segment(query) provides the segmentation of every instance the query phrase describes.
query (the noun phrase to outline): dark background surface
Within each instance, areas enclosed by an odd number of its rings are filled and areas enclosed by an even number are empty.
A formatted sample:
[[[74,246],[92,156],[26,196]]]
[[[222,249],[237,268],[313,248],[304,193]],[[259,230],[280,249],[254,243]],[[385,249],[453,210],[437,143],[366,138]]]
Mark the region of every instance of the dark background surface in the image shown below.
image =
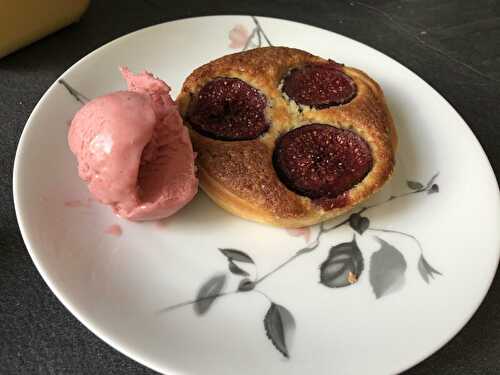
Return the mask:
[[[455,0],[385,1],[342,1],[318,0],[313,2],[299,1],[197,1],[185,0],[175,3],[159,0],[138,1],[94,0],[81,21],[22,50],[0,60],[0,156],[1,201],[0,209],[0,374],[152,374],[154,373],[117,352],[98,339],[69,313],[46,286],[29,258],[18,229],[12,199],[12,170],[17,143],[27,118],[41,96],[53,81],[80,58],[103,44],[127,33],[154,24],[186,17],[216,14],[250,14],[290,19],[328,29],[365,43],[394,58],[418,74],[446,98],[465,119],[485,149],[498,179],[500,166],[500,2],[493,0],[459,1]],[[468,325],[447,346],[406,373],[411,375],[426,374],[500,374],[500,288],[498,274],[486,299]]]

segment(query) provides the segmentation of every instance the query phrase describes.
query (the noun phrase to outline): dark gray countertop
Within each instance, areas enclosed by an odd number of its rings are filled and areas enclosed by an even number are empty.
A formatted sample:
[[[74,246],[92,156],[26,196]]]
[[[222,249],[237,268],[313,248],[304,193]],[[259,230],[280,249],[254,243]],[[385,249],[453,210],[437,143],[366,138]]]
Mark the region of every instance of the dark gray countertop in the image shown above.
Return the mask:
[[[486,151],[498,179],[500,175],[500,18],[500,2],[493,0],[462,1],[458,0],[354,1],[317,0],[312,2],[300,1],[203,1],[185,0],[175,3],[159,0],[135,1],[95,0],[81,21],[20,51],[0,60],[0,153],[2,160],[0,167],[1,190],[0,217],[0,374],[151,374],[154,373],[117,352],[93,335],[69,313],[50,291],[36,270],[25,248],[17,226],[12,198],[12,169],[16,147],[25,122],[38,100],[53,81],[77,60],[110,40],[143,27],[180,18],[213,14],[250,14],[291,19],[331,30],[367,44],[394,58],[412,70],[429,83],[449,101],[465,119]],[[498,274],[486,299],[467,326],[445,347],[406,374],[424,374],[500,374],[500,285]]]

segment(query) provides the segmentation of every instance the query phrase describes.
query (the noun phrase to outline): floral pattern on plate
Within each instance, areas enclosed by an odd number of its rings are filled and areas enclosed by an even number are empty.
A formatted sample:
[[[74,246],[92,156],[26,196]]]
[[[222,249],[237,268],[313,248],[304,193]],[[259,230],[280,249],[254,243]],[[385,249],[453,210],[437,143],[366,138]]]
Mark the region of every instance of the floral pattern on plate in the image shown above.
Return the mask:
[[[223,273],[217,273],[201,285],[195,299],[170,306],[160,310],[161,314],[183,306],[193,305],[196,315],[206,314],[214,301],[220,297],[238,293],[255,292],[264,296],[269,301],[269,307],[263,321],[265,333],[276,349],[284,356],[289,358],[290,354],[287,347],[287,337],[291,336],[296,324],[291,311],[284,306],[278,304],[270,297],[257,288],[258,284],[275,274],[299,257],[317,250],[322,244],[322,238],[324,234],[347,225],[354,231],[351,241],[335,244],[330,247],[327,257],[319,267],[319,283],[327,288],[341,288],[355,284],[363,276],[365,268],[365,258],[356,238],[367,233],[373,233],[381,247],[370,256],[368,276],[375,298],[379,299],[402,288],[405,282],[405,275],[408,265],[404,255],[391,243],[375,234],[394,234],[412,239],[420,253],[418,262],[416,266],[423,281],[429,284],[434,277],[442,274],[428,263],[425,257],[420,241],[412,234],[392,229],[373,227],[366,212],[389,202],[416,194],[430,195],[439,192],[439,185],[435,182],[439,174],[435,173],[426,184],[409,180],[406,185],[410,190],[391,197],[381,203],[361,208],[342,221],[332,224],[333,220],[321,223],[315,228],[300,228],[291,234],[316,232],[315,239],[286,260],[267,273],[259,277],[256,262],[242,250],[231,248],[218,248],[219,252],[227,258],[228,268],[231,274],[241,279],[236,290],[223,292],[228,276]]]

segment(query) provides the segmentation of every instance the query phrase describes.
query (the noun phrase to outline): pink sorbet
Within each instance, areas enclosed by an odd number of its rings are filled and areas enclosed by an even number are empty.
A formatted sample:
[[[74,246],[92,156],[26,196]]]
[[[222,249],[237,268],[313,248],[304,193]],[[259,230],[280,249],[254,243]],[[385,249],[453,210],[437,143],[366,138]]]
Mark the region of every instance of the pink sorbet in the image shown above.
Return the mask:
[[[71,151],[76,155],[80,177],[88,183],[89,190],[100,202],[110,205],[115,213],[130,220],[151,220],[164,218],[172,215],[192,200],[198,190],[198,181],[195,174],[195,157],[187,128],[184,126],[175,103],[169,95],[170,87],[164,82],[147,72],[135,75],[126,68],[119,68],[128,85],[128,91],[120,91],[96,98],[83,106],[73,118],[69,131],[68,140]]]

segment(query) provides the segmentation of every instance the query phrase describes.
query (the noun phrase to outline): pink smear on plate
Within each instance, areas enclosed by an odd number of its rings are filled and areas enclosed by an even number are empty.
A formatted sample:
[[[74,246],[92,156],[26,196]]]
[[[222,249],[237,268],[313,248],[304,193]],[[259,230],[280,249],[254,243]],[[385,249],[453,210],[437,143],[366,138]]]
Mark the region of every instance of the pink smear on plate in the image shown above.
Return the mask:
[[[107,229],[106,227],[105,233],[113,236],[118,237],[122,235],[123,231],[120,225],[116,224],[110,226]]]
[[[249,37],[249,33],[244,25],[238,24],[237,24],[230,30],[229,35],[230,43],[229,47],[232,48],[236,49],[243,48],[247,42],[247,41]]]
[[[88,200],[69,200],[64,202],[64,205],[67,207],[72,208],[76,208],[83,207],[87,208],[91,207],[92,201],[94,201],[90,198],[86,199]]]
[[[155,221],[155,227],[158,229],[163,229],[168,226],[169,220],[167,219],[162,219],[164,220],[159,220]]]
[[[309,242],[311,234],[311,228],[309,227],[305,227],[301,228],[290,228],[286,229],[287,233],[292,236],[297,237],[303,237],[306,243]]]

